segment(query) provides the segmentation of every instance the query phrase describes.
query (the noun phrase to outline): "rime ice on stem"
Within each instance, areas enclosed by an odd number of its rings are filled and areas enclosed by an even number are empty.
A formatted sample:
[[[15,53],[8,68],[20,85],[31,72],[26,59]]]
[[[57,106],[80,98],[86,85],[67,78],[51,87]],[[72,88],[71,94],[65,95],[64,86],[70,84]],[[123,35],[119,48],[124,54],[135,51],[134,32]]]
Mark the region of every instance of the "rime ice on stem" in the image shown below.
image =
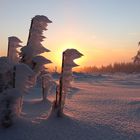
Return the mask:
[[[45,58],[42,56],[37,56],[33,58],[32,61],[32,68],[36,73],[40,71],[43,71],[44,69],[44,65],[46,64],[53,63],[51,61],[46,58]]]
[[[137,52],[136,56],[133,58],[133,62],[136,64],[140,64],[140,48]],[[140,46],[140,42],[138,42],[138,46]]]
[[[46,52],[50,52],[50,50],[49,50],[42,45],[41,42],[46,38],[43,35],[43,31],[46,30],[47,30],[48,23],[52,23],[53,22],[49,20],[46,16],[40,15],[36,15],[36,16],[32,18],[31,23],[30,29],[29,31],[29,35],[27,43],[27,45],[21,49],[21,62],[22,62],[28,65],[34,70],[37,72],[38,72],[43,68],[41,67],[45,64],[51,63],[51,61],[47,60],[47,59],[42,56],[40,56],[40,54]],[[44,60],[46,59],[46,61]],[[42,61],[44,62],[41,62]],[[35,69],[36,68],[38,69]]]
[[[67,50],[63,52],[62,68],[61,75],[59,83],[59,87],[57,92],[55,104],[56,106],[57,109],[58,107],[58,111],[57,115],[60,116],[63,114],[63,109],[65,102],[65,98],[66,94],[71,86],[70,84],[72,80],[72,68],[77,67],[75,66],[79,66],[74,62],[74,59],[77,59],[83,56],[83,54],[82,54],[78,51],[75,49],[67,49]]]
[[[52,77],[48,72],[47,74],[43,74],[41,77],[42,83],[42,95],[43,101],[46,101],[47,100],[47,96],[50,92],[50,91],[54,84],[55,86],[56,84]]]
[[[46,16],[40,15],[36,15],[36,16],[32,18],[29,33],[27,44],[26,46],[21,49],[21,62],[22,62],[28,65],[35,73],[35,77],[39,75],[42,72],[40,71],[44,71],[44,65],[47,64],[52,63],[51,61],[44,57],[39,54],[46,52],[50,52],[50,50],[49,50],[42,45],[41,43],[45,38],[45,36],[43,36],[43,31],[47,30],[48,23],[52,23]],[[43,99],[45,99],[46,94],[44,94],[44,89],[47,90],[47,88],[44,88],[44,78],[42,75],[42,83]],[[49,86],[48,84],[48,88],[49,90]],[[47,92],[46,90],[45,92]]]
[[[3,92],[0,96],[0,124],[5,127],[9,127],[10,126],[16,121],[17,117],[19,117],[21,110],[21,105],[22,107],[21,100],[21,96],[22,96],[20,92],[15,88],[11,89],[8,89]]]
[[[14,64],[11,62],[13,61],[11,61],[6,57],[0,57],[0,94],[5,90],[9,88],[12,88],[12,80],[11,82],[12,76],[12,72]]]
[[[30,67],[28,65],[24,64],[19,64],[15,65],[16,70],[15,73],[15,88],[21,91],[22,95],[27,92],[28,92],[29,89],[34,86],[35,82],[33,78],[32,80],[31,78],[34,74],[34,73]]]
[[[4,127],[8,127],[12,125],[12,124],[15,120],[20,114],[22,107],[22,99],[24,92],[28,92],[27,91],[33,84],[29,78],[30,77],[32,77],[33,73],[33,72],[30,68],[30,67],[24,64],[16,64],[16,65],[6,57],[0,57],[0,125],[1,123]]]
[[[14,36],[10,36],[12,37],[8,37],[8,49],[7,56],[9,59],[10,60],[14,63],[18,63],[19,61],[19,57],[18,54],[19,56],[19,51],[18,53],[17,48],[21,47],[23,47],[19,44],[23,42],[18,38]]]

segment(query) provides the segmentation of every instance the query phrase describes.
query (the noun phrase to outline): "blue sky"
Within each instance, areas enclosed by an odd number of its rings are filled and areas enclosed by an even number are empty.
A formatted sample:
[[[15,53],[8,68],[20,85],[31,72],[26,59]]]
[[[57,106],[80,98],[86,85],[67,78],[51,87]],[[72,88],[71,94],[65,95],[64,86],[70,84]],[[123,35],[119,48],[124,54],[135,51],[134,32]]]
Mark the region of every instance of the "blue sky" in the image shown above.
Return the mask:
[[[23,39],[23,44],[26,44],[30,22],[31,18],[37,14],[44,15],[50,18],[54,23],[48,26],[49,30],[44,34],[47,36],[47,40],[44,43],[49,49],[55,52],[65,44],[72,42],[80,46],[82,51],[84,51],[86,56],[85,55],[84,65],[91,65],[93,61],[93,64],[98,65],[112,63],[115,61],[131,61],[131,57],[134,55],[137,50],[137,43],[140,39],[140,17],[139,19],[140,11],[140,0],[0,0],[0,55],[5,54],[7,47],[7,37],[13,35],[18,36],[22,41]],[[111,51],[112,55],[109,57]],[[116,56],[112,58],[115,54]],[[93,56],[93,60],[91,60]],[[88,56],[86,55],[91,54]]]

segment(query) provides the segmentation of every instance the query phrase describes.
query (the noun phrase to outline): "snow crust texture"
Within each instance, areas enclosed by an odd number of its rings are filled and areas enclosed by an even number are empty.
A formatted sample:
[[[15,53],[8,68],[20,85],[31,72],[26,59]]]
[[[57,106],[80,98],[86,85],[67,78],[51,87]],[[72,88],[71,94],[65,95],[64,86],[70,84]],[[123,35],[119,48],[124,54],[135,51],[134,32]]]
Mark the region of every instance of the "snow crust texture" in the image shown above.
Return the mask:
[[[0,140],[19,140],[70,140],[134,140],[140,140],[140,78],[139,80],[140,75],[135,74],[131,75],[120,74],[112,75],[91,75],[77,74],[75,76],[75,80],[72,84],[72,89],[68,94],[66,100],[66,105],[63,112],[67,115],[62,118],[57,118],[53,116],[49,116],[51,110],[51,106],[53,99],[54,101],[55,94],[51,93],[48,96],[48,100],[46,102],[42,102],[41,95],[41,88],[37,87],[32,89],[30,93],[25,96],[24,100],[22,116],[11,128],[7,129],[0,128]]]

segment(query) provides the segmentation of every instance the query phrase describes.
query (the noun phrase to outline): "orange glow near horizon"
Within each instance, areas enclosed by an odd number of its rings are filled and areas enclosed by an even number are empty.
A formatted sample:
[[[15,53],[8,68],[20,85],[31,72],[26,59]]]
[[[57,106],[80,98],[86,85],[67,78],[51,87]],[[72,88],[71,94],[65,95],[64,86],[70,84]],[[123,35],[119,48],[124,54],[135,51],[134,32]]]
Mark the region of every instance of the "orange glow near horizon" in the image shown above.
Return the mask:
[[[53,69],[54,69],[55,65],[59,71],[62,63],[62,52],[66,50],[67,49],[74,48],[81,52],[84,56],[80,58],[75,60],[76,64],[80,65],[79,66],[75,68],[74,69],[74,70],[82,68],[82,67],[95,66],[99,67],[103,65],[105,66],[117,62],[131,62],[131,58],[135,55],[136,51],[135,49],[130,49],[126,51],[124,48],[119,48],[115,47],[118,45],[114,45],[114,48],[108,47],[109,42],[105,42],[104,40],[100,41],[99,40],[95,40],[94,43],[88,44],[86,46],[86,42],[82,42],[84,41],[82,39],[81,42],[68,41],[64,43],[57,43],[57,50],[55,44],[51,44],[50,43],[49,48],[53,48],[52,49],[50,53],[44,53],[43,56],[44,56],[52,61],[53,63],[47,66],[48,68]],[[86,47],[88,45],[92,47]],[[46,46],[45,44],[44,46]]]
[[[117,62],[132,62],[132,60],[131,58],[136,55],[137,50],[137,46],[132,48],[131,46],[134,44],[127,44],[129,43],[124,44],[124,43],[120,41],[119,44],[122,45],[119,47],[116,46],[118,46],[117,42],[112,42],[114,41],[104,39],[100,37],[97,38],[97,37],[92,40],[88,40],[84,39],[84,37],[79,40],[77,39],[71,39],[73,38],[67,39],[68,38],[63,35],[63,38],[53,38],[50,36],[49,42],[45,41],[43,42],[43,46],[46,47],[51,50],[51,52],[42,54],[45,57],[52,61],[52,64],[46,65],[50,70],[54,70],[56,66],[59,72],[62,64],[62,52],[66,50],[67,49],[73,48],[76,49],[84,55],[84,56],[80,58],[75,60],[76,64],[80,65],[79,66],[75,68],[74,69],[74,70],[82,68],[82,67],[95,66],[99,67],[103,65],[105,66]],[[7,42],[2,46],[5,46],[5,48],[0,48],[0,56],[6,56],[7,52],[6,54],[7,49],[6,46],[7,46]],[[123,47],[121,47],[122,46],[126,46],[130,48],[127,50]],[[24,42],[26,42],[26,38],[24,38]]]
[[[70,48],[74,48],[81,52],[84,56],[74,61],[80,66],[76,68],[79,68],[93,66],[99,67],[103,65],[104,66],[118,62],[132,62],[132,57],[134,57],[139,49],[137,44],[140,39],[140,32],[139,28],[140,20],[139,16],[140,10],[139,5],[140,2],[136,2],[130,1],[126,4],[126,2],[121,0],[113,1],[109,4],[106,3],[106,1],[102,0],[102,2],[93,0],[89,1],[84,0],[79,2],[75,0],[69,1],[43,1],[30,1],[29,4],[20,3],[14,2],[11,3],[5,0],[1,4],[1,19],[0,46],[0,56],[7,56],[8,36],[17,36],[23,42],[21,45],[25,46],[27,43],[31,21],[34,16],[40,14],[48,17],[53,23],[48,25],[47,30],[43,32],[43,36],[47,38],[42,42],[41,42],[43,46],[50,50],[52,52],[41,54],[53,62],[53,63],[45,66],[51,69],[55,69],[56,66],[60,69],[62,61],[62,52]],[[9,8],[9,10],[14,12],[7,12],[7,5]],[[18,7],[18,12],[16,12]]]
[[[67,42],[63,44],[59,47],[60,48],[49,53],[44,53],[43,56],[49,59],[53,62],[52,64],[48,65],[49,69],[50,67],[54,67],[52,69],[56,66],[60,71],[60,68],[62,64],[62,54],[66,49],[70,49],[72,48],[76,49],[81,53],[84,55],[84,51],[83,52],[82,48],[79,47],[79,45],[73,42]],[[84,65],[85,59],[85,57],[84,56],[82,57],[73,61],[77,62],[75,63],[81,66]]]

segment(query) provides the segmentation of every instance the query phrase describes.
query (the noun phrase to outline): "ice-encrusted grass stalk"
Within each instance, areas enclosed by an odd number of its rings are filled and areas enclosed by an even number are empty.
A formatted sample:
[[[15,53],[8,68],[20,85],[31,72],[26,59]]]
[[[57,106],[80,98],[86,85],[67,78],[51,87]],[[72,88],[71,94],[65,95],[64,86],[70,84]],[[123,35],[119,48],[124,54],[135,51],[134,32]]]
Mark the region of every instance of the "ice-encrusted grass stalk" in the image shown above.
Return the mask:
[[[68,91],[71,86],[70,85],[72,78],[72,68],[78,66],[75,62],[74,64],[74,59],[81,58],[79,57],[83,56],[80,52],[75,49],[67,49],[67,50],[63,52],[62,61],[61,75],[59,81],[59,86],[57,87],[56,94],[56,98],[54,107],[57,111],[57,116],[61,117],[62,115],[63,117],[63,110],[65,102],[65,98]]]

